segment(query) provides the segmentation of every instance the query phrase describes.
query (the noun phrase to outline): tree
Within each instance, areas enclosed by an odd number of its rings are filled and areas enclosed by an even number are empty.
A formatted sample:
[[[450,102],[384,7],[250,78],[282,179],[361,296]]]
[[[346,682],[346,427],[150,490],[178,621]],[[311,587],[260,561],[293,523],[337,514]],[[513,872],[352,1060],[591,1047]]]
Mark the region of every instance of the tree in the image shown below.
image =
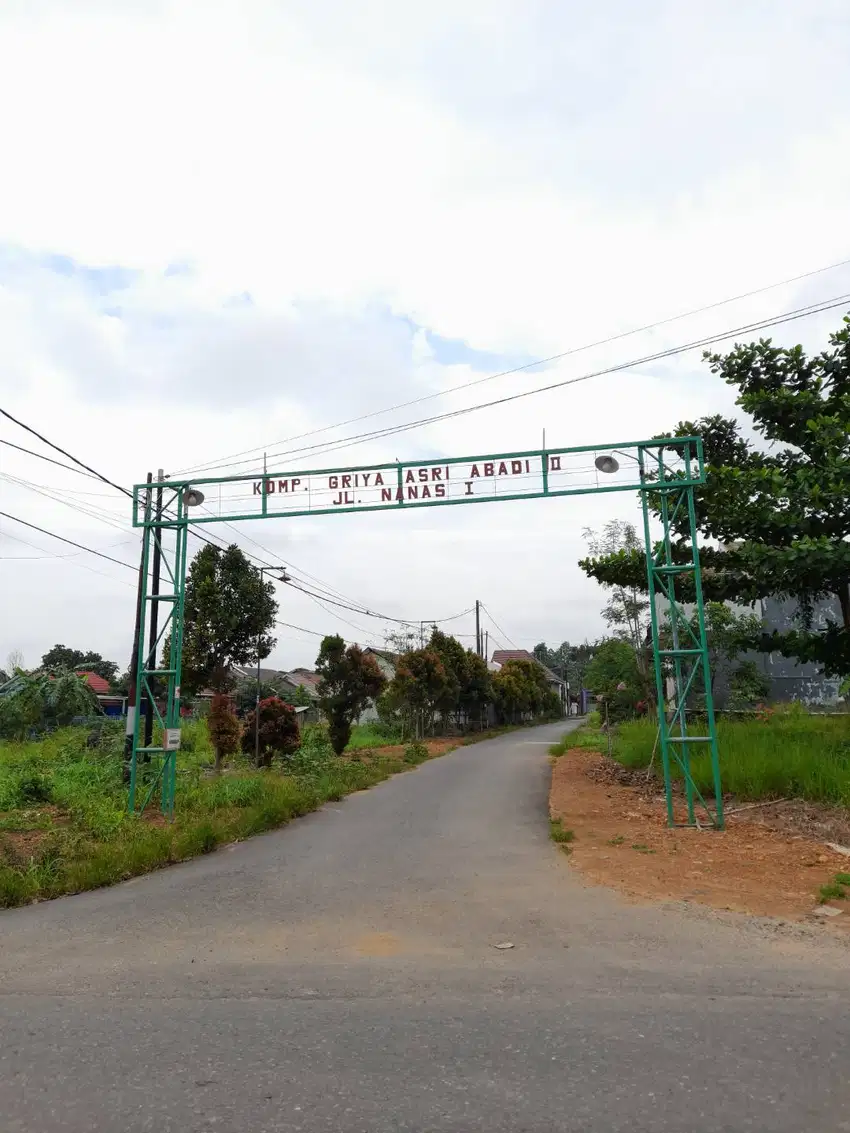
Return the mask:
[[[442,657],[436,650],[429,647],[404,654],[399,660],[394,677],[388,689],[388,697],[391,703],[401,710],[408,723],[419,721],[423,735],[428,731],[433,731],[434,721],[441,705],[456,705],[458,684],[449,673]]]
[[[251,565],[242,551],[233,544],[225,549],[206,544],[194,557],[187,576],[184,618],[182,684],[184,692],[190,695],[206,687],[224,692],[231,683],[231,667],[236,664],[244,665],[267,657],[277,642],[271,634],[278,608],[272,582],[264,580],[259,570]]]
[[[275,755],[286,756],[296,751],[300,743],[300,733],[295,710],[278,697],[272,696],[261,700],[259,704],[259,744],[258,767],[271,767],[272,760]],[[242,736],[242,748],[245,753],[254,754],[256,739],[256,709],[247,715]]]
[[[532,660],[512,659],[505,663],[492,679],[494,699],[501,718],[504,722],[515,723],[530,716],[535,716],[545,711],[552,712],[555,706],[553,700],[557,701],[557,709],[560,714],[560,703],[557,697],[550,689],[544,672],[538,663]]]
[[[231,755],[239,750],[242,727],[233,710],[230,698],[225,692],[215,692],[212,698],[208,720],[208,728],[215,755],[215,772],[220,773],[225,761],[226,756]]]
[[[21,674],[21,686],[11,695],[0,699],[0,735],[9,738],[24,740],[31,731],[70,724],[75,717],[97,715],[102,713],[96,697],[88,684],[73,673],[65,671],[55,678],[45,673],[34,675]]]
[[[466,650],[459,697],[459,707],[467,722],[473,723],[477,727],[481,727],[487,706],[493,702],[493,692],[492,675],[488,669],[486,661],[472,650]]]
[[[289,698],[293,706],[300,707],[309,707],[314,703],[304,684],[299,684],[294,690]]]
[[[799,627],[786,632],[754,633],[751,647],[822,665],[829,676],[850,674],[850,509],[846,506],[850,488],[850,319],[845,318],[843,328],[829,337],[829,349],[808,357],[801,347],[777,348],[768,340],[737,346],[728,354],[705,354],[710,370],[738,389],[737,405],[750,417],[750,425],[766,443],[757,445],[744,437],[737,421],[717,416],[679,424],[674,435],[702,435],[705,444],[707,483],[695,490],[699,531],[706,538],[720,542],[701,551],[705,597],[746,604],[771,595],[796,601]],[[590,558],[580,564],[587,574],[605,584],[646,589],[644,554],[636,549]],[[828,619],[824,629],[814,630],[811,616],[815,602],[830,595],[837,599],[841,620]],[[674,551],[682,562],[689,558],[686,515],[676,520]],[[677,591],[685,601],[694,597],[693,575],[677,575]]]
[[[587,666],[594,654],[595,645],[586,641],[582,644],[573,646],[568,641],[564,641],[556,648],[550,649],[543,641],[535,646],[532,652],[538,661],[563,678],[569,685],[572,694],[576,694],[581,688],[585,687],[584,674]]]
[[[24,653],[19,649],[12,649],[7,655],[5,667],[7,675],[7,679],[11,679],[18,671],[23,669],[24,665]]]
[[[633,716],[637,707],[646,697],[646,680],[639,668],[635,651],[628,642],[618,638],[611,638],[600,643],[586,673],[586,686],[607,705],[609,718],[615,720]]]
[[[104,659],[101,654],[91,651],[86,652],[70,648],[61,644],[56,644],[42,658],[42,668],[49,673],[56,673],[64,671],[92,671],[111,683],[115,680],[119,667],[117,663]]]
[[[649,602],[644,591],[635,585],[602,583],[610,590],[610,597],[602,612],[603,621],[614,630],[614,635],[630,642],[638,659],[643,658],[649,620]],[[600,534],[587,527],[582,531],[590,553],[594,558],[638,551],[644,546],[631,523],[615,519],[606,523]]]
[[[346,647],[342,638],[335,635],[323,638],[315,669],[322,679],[319,688],[319,705],[328,721],[331,744],[337,756],[343,752],[350,738],[352,725],[371,701],[376,700],[387,682],[372,654],[366,654],[357,644]]]
[[[714,690],[718,664],[721,659],[731,662],[749,648],[749,643],[759,638],[762,626],[762,620],[754,613],[736,613],[728,604],[710,601],[705,604],[705,626],[711,676],[711,689]],[[668,611],[665,624],[660,634],[661,649],[671,649],[674,643]],[[695,611],[690,618],[690,627],[694,635],[698,635],[698,618]],[[687,632],[679,629],[679,644],[687,646]]]

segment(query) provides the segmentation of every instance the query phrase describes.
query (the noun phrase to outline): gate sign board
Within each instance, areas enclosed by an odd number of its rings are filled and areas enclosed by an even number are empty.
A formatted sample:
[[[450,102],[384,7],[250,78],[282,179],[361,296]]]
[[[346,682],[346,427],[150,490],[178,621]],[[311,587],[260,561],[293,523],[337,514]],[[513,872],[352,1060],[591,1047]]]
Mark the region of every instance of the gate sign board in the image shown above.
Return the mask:
[[[427,506],[490,502],[640,489],[647,485],[640,475],[643,466],[647,479],[679,480],[681,488],[703,483],[702,452],[698,438],[678,438],[660,443],[656,449],[647,450],[646,442],[610,446],[528,451],[427,461],[369,465],[347,468],[296,471],[288,469],[260,474],[199,478],[183,482],[170,481],[168,486],[179,492],[191,487],[204,492],[204,506],[192,509],[192,525],[219,521],[414,508]],[[134,524],[143,525],[147,485],[135,486]]]

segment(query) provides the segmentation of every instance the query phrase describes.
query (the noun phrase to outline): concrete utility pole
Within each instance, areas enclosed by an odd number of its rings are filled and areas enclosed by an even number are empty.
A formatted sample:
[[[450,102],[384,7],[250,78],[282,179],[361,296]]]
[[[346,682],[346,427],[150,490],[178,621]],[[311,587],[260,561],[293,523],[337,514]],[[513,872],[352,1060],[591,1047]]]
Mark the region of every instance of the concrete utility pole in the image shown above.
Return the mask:
[[[482,655],[482,642],[480,624],[480,601],[476,599],[475,606],[476,643],[476,652],[479,657]]]
[[[489,652],[489,631],[485,630],[484,635],[484,660],[488,662]]]
[[[125,727],[123,778],[125,784],[130,783],[130,772],[138,697],[136,681],[139,653],[139,636],[142,606],[145,590],[144,565],[144,539],[141,547],[133,641],[129,669],[127,708]],[[149,520],[151,503],[151,491],[149,487],[146,494],[145,515]],[[149,471],[145,480],[149,486],[152,482],[152,475]]]

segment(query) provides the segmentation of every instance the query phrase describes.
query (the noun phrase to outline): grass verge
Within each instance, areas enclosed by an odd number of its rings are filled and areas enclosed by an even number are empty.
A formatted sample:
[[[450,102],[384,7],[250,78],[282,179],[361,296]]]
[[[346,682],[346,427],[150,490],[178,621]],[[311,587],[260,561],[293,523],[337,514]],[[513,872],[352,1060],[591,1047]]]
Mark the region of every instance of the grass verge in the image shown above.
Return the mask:
[[[793,708],[762,718],[750,718],[742,720],[718,719],[717,729],[721,774],[724,790],[739,799],[756,801],[773,798],[800,797],[811,801],[850,807],[850,716],[821,716]],[[644,767],[649,764],[656,733],[655,721],[642,719],[620,725],[613,740],[613,755],[625,767]],[[712,791],[712,775],[709,753],[701,753],[691,756],[691,770],[696,785],[704,794]],[[695,735],[703,725],[697,721],[692,727]],[[674,765],[673,776],[682,777]]]
[[[39,742],[0,745],[0,909],[109,885],[213,850],[219,846],[271,830],[326,803],[372,786],[429,758],[423,745],[412,745],[402,754],[384,755],[373,749],[368,759],[336,757],[317,736],[279,770],[259,771],[240,761],[218,778],[205,772],[211,757],[204,730],[189,734],[187,748],[181,751],[176,817],[172,823],[165,822],[154,805],[142,816],[128,815],[122,773],[120,730],[107,732],[94,747],[85,728],[61,730]]]

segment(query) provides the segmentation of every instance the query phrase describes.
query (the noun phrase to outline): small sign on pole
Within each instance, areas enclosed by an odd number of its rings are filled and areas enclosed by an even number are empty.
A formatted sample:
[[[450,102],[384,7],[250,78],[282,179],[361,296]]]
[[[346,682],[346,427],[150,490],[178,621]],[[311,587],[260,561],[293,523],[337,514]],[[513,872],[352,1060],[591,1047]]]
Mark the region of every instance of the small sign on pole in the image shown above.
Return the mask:
[[[166,728],[164,735],[164,742],[163,747],[166,752],[179,751],[181,743],[181,730],[178,728]]]

